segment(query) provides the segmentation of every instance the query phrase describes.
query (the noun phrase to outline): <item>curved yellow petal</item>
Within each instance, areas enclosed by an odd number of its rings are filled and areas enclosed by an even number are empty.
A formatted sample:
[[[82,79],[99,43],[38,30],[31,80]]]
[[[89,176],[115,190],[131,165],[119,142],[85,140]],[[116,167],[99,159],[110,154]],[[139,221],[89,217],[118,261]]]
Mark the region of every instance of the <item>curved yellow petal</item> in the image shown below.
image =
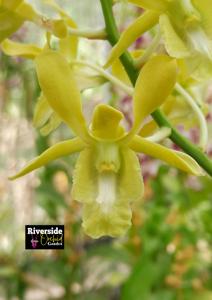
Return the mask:
[[[92,185],[93,191],[90,187],[90,194],[87,195],[83,194],[91,201],[84,200],[83,215],[83,226],[85,233],[94,238],[98,238],[102,236],[107,236],[116,237],[124,235],[131,225],[131,219],[132,215],[130,206],[130,202],[140,200],[143,195],[143,183],[140,165],[135,153],[128,149],[122,149],[121,154],[122,164],[118,174],[102,173],[92,177],[93,179]],[[106,202],[110,200],[110,196],[114,196],[111,204]],[[80,181],[83,188],[85,183],[87,191],[87,183]],[[85,171],[84,168],[80,171]],[[98,198],[103,196],[103,199]],[[91,172],[92,175],[95,172]],[[88,169],[88,164],[86,164]]]
[[[130,86],[132,86],[132,84],[127,74],[123,65],[122,64],[119,59],[115,59],[113,63],[112,64],[112,74],[120,80],[126,84]]]
[[[122,201],[117,201],[113,208],[113,209],[109,215],[102,213],[100,206],[96,202],[92,204],[84,204],[83,209],[83,217],[82,215],[83,221],[82,226],[85,233],[89,236],[93,238],[99,238],[103,236],[118,237],[124,235],[131,225],[131,221],[132,215],[131,209],[129,203],[122,203]]]
[[[19,172],[15,175],[8,178],[11,180],[13,180],[23,176],[33,171],[34,170],[39,168],[47,164],[52,161],[64,156],[77,152],[81,151],[85,146],[85,144],[78,138],[74,138],[74,139],[61,142],[49,148],[41,154],[36,158],[31,161],[31,163],[30,163]]]
[[[152,58],[146,63],[142,69],[136,82],[134,95],[133,98],[133,108],[134,122],[133,126],[131,130],[131,134],[136,132],[140,129],[142,121],[155,110],[164,102],[171,92],[176,82],[177,72],[177,67],[176,60],[169,57],[165,55],[159,55]]]
[[[26,44],[15,42],[11,40],[7,39],[5,39],[1,44],[1,48],[3,52],[7,55],[12,56],[20,56],[26,58],[33,59],[38,55],[41,53],[42,49],[33,44]]]
[[[60,47],[60,51],[65,57],[68,61],[72,61],[71,60],[76,58],[77,56],[78,45],[79,39],[77,36],[73,36],[69,34],[64,38],[60,38],[59,43]],[[73,19],[53,0],[45,0],[44,2],[53,8],[56,12],[60,14],[61,18],[63,18],[68,27],[75,28],[77,28],[77,26]]]
[[[14,10],[15,8],[23,2],[23,0],[3,0],[1,1],[0,2],[0,7],[2,4],[2,6],[7,8],[10,9]]]
[[[139,135],[143,137],[146,137],[152,135],[158,127],[157,123],[153,120],[152,120],[148,122],[141,128],[140,132],[139,130]]]
[[[170,56],[177,58],[182,58],[190,56],[190,52],[185,43],[175,30],[168,15],[164,14],[160,16],[159,21],[161,32],[164,39],[165,46],[167,51]]]
[[[138,136],[134,136],[133,140],[130,143],[130,148],[136,152],[143,153],[153,157],[161,160],[172,166],[184,171],[193,175],[200,176],[204,174],[201,168],[192,157],[182,152],[172,150],[167,148],[163,146],[149,141],[144,138]]]
[[[49,134],[56,129],[57,129],[62,122],[61,118],[54,112],[53,112],[50,117],[48,121],[40,130],[41,135],[45,136]]]
[[[120,149],[121,155],[121,165],[119,173],[119,193],[120,197],[126,201],[130,202],[139,201],[142,199],[144,191],[143,177],[142,176],[141,166],[136,154],[130,149],[128,147],[124,147]]]
[[[201,55],[196,54],[192,56],[188,58],[187,58],[185,62],[190,76],[190,78],[192,78],[197,81],[202,82],[205,80],[210,80],[212,77],[212,61],[208,59],[209,58]]]
[[[155,130],[158,129],[158,125],[157,124],[154,120],[151,120],[145,124],[141,129],[139,133],[140,136],[145,137],[152,135]],[[176,98],[174,96],[170,95],[161,107],[162,112],[166,115],[169,115],[175,107]]]
[[[56,0],[44,0],[43,2],[52,7],[56,12],[60,14],[60,16],[66,19],[66,22],[68,19],[68,25],[71,27],[75,28],[77,27],[76,24],[72,18],[67,14],[65,10],[60,7],[55,1]]]
[[[168,1],[166,0],[128,0],[128,2],[136,5],[137,6],[141,7],[145,9],[156,10],[161,11],[165,10],[168,6]]]
[[[70,35],[69,35],[65,38],[61,38],[59,41],[60,50],[61,54],[63,54],[68,61],[70,61],[77,58],[78,44],[78,37]]]
[[[37,73],[39,82],[44,95],[52,108],[59,115],[63,121],[69,125],[78,136],[85,140],[90,140],[89,136],[87,131],[86,124],[84,117],[82,113],[81,100],[80,93],[78,89],[70,67],[69,67],[68,63],[63,56],[56,52],[49,50],[44,52],[35,59]]]
[[[101,75],[98,75],[98,73],[91,73],[85,68],[81,66],[76,66],[72,68],[73,74],[76,81],[79,89],[82,91],[86,89],[97,87],[101,85],[102,85],[108,81],[106,78]]]
[[[122,134],[123,136],[123,130],[120,126],[120,121],[124,118],[123,114],[119,111],[108,105],[102,104],[100,104],[96,106],[93,114],[91,130],[92,136],[93,136],[99,139],[106,140],[113,140],[119,138]]]
[[[96,154],[94,148],[87,147],[80,154],[76,164],[73,176],[73,183],[71,195],[74,200],[85,203],[91,203],[96,200],[97,194],[96,184],[97,178],[97,171],[95,167],[95,156]]]
[[[23,2],[17,7],[16,12],[19,16],[21,16],[24,20],[28,20],[33,22],[36,21],[40,21],[41,17],[37,11],[28,3],[24,2]]]
[[[113,48],[105,65],[105,68],[108,68],[114,61],[116,59],[121,56],[126,49],[140,36],[151,28],[155,25],[157,24],[159,17],[159,13],[151,11],[147,11],[134,21],[121,35],[119,40],[115,46]]]
[[[202,20],[202,25],[206,32],[208,34],[211,39],[212,37],[212,17],[211,19],[212,4],[211,0],[192,0],[193,5],[194,5],[199,12],[200,12]]]
[[[17,15],[14,11],[8,9],[0,6],[0,42],[1,42],[6,38],[7,38],[11,35],[21,27],[24,21],[24,20],[21,16]]]
[[[77,25],[71,17],[67,14],[65,10],[64,10],[53,0],[44,0],[45,3],[53,8],[56,12],[60,14],[60,15],[65,21],[69,27],[73,28],[77,28]]]
[[[35,126],[37,128],[42,127],[47,121],[50,117],[53,112],[53,110],[50,106],[48,102],[42,92],[40,96],[37,100],[35,107],[33,118],[33,126]]]
[[[52,23],[53,27],[52,25],[52,30],[54,35],[60,38],[65,38],[67,36],[68,32],[66,24],[64,20],[62,19],[58,19],[60,20],[53,20]]]
[[[166,115],[168,115],[173,111],[175,110],[176,98],[175,96],[171,95],[170,95],[164,103],[161,108],[162,112]]]

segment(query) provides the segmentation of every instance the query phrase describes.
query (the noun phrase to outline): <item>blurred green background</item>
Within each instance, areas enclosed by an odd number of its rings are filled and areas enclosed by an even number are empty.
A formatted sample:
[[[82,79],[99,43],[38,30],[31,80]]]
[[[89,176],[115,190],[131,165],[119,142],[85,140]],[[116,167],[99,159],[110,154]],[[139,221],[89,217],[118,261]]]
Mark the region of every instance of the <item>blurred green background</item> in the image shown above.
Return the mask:
[[[14,182],[9,182],[7,176],[12,174],[32,158],[55,142],[68,138],[71,134],[64,124],[48,136],[42,136],[32,125],[32,118],[39,91],[32,61],[8,57],[0,52],[0,300],[12,299],[41,300],[59,299],[98,300],[212,300],[211,238],[212,234],[212,209],[211,205],[212,195],[211,180],[207,176],[201,179],[186,175],[144,156],[140,157],[145,180],[145,196],[141,203],[133,204],[133,225],[127,235],[121,239],[104,238],[93,240],[84,235],[81,228],[81,205],[69,198],[72,182],[72,174],[77,155],[58,160],[44,168]],[[24,224],[65,224],[65,250],[48,250],[28,251],[24,249]],[[80,27],[102,28],[103,22],[99,1],[95,0],[56,1],[69,12]],[[130,108],[121,92],[107,84],[100,87],[83,91],[83,106],[87,119],[90,120],[93,107],[100,102],[109,102],[116,105],[126,114],[130,114]],[[81,39],[79,46],[79,57],[95,63],[103,63],[110,46],[106,42]],[[33,42],[42,45],[44,38],[44,31],[26,22],[24,26],[13,36],[14,41]],[[128,24],[136,13],[135,8],[120,4],[115,12],[119,24]],[[42,1],[29,1],[45,14],[55,14],[42,3]],[[209,122],[210,134],[211,136],[211,122]]]

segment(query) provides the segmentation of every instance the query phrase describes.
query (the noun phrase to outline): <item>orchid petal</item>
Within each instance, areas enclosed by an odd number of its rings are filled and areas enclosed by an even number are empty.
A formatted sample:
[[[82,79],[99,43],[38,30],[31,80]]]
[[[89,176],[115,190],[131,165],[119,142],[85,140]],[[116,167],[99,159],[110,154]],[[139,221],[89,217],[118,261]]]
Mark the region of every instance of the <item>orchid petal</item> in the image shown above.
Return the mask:
[[[75,167],[73,177],[73,183],[71,195],[74,200],[85,203],[90,203],[94,202],[96,197],[97,197],[96,185],[97,175],[97,171],[95,167],[95,156],[96,154],[93,148],[85,148],[80,154],[76,164]]]
[[[91,132],[93,136],[99,139],[106,140],[111,140],[119,138],[123,133],[123,129],[119,126],[120,121],[124,118],[123,114],[119,111],[108,105],[102,104],[98,104],[95,108],[93,115]]]
[[[142,175],[140,163],[135,153],[128,148],[123,147],[121,150],[122,159],[121,164],[120,172],[119,185],[119,189],[120,197],[124,199],[126,200],[124,201],[132,202],[141,200],[143,196],[144,190],[143,178]]]
[[[129,203],[124,203],[118,199],[114,205],[112,210],[110,214],[104,214],[101,209],[98,203],[84,204],[83,211],[83,217],[82,215],[83,221],[82,226],[86,234],[93,238],[99,238],[103,236],[118,237],[124,235],[131,225],[132,214]]]
[[[141,129],[139,133],[140,136],[145,137],[152,135],[155,130],[158,129],[158,125],[157,124],[154,120],[150,120],[149,122],[145,123],[143,127]],[[172,111],[174,108],[176,102],[176,98],[174,96],[170,95],[161,107],[161,111],[166,115],[169,115]]]
[[[63,121],[69,125],[78,136],[85,140],[89,139],[89,138],[84,117],[82,113],[80,92],[77,87],[74,77],[70,68],[67,62],[63,56],[53,51],[49,50],[44,52],[36,58],[36,68],[39,82],[45,97],[55,112],[60,116]]]
[[[148,122],[141,128],[140,132],[139,130],[139,135],[143,137],[147,137],[151,135],[155,132],[158,127],[157,123],[153,120],[152,120]]]
[[[155,25],[157,24],[159,17],[159,13],[151,11],[147,11],[134,21],[121,35],[119,40],[115,46],[113,48],[105,65],[105,68],[108,68],[114,61],[116,59],[121,56],[126,49],[140,36],[151,28]]]
[[[168,5],[168,1],[164,0],[129,0],[127,1],[137,6],[141,7],[145,9],[153,10],[162,11],[166,9]]]
[[[48,135],[48,134],[54,130],[60,125],[62,121],[60,117],[53,111],[48,102],[42,93],[41,94],[37,101],[33,117],[33,124],[36,128],[40,128],[40,133],[44,136]]]
[[[21,27],[24,21],[24,20],[21,16],[17,15],[14,11],[8,9],[0,6],[0,42],[4,41],[3,40],[11,35]]]
[[[5,39],[1,44],[1,48],[3,52],[7,55],[12,56],[20,56],[26,58],[33,59],[38,55],[41,53],[42,49],[33,44],[26,44],[15,42],[11,40],[7,39]]]
[[[192,157],[182,152],[172,150],[165,147],[159,144],[154,143],[149,141],[144,138],[138,136],[134,136],[134,137],[130,144],[130,148],[136,152],[143,153],[163,161],[174,167],[178,168],[183,171],[193,175],[199,176],[204,174],[201,168]]]
[[[77,167],[75,171],[74,182],[72,193],[73,198],[84,203],[83,212],[83,226],[85,233],[94,238],[98,238],[105,235],[115,237],[123,235],[131,225],[131,215],[130,202],[140,200],[143,194],[143,183],[139,161],[135,154],[129,149],[121,149],[122,164],[118,174],[111,172],[99,173],[94,169],[95,154],[91,149],[87,149],[80,153],[80,161],[77,162]],[[111,193],[114,198],[112,203],[107,203],[108,197]],[[99,199],[98,195],[102,197],[106,199]],[[105,189],[102,191],[98,190],[100,189]]]
[[[52,24],[53,26],[52,25],[52,30],[54,35],[60,38],[66,38],[67,34],[68,33],[66,24],[64,20],[62,19],[58,19],[60,20],[53,20]]]
[[[78,37],[72,36],[73,35],[69,35],[65,38],[63,38],[59,40],[60,49],[61,55],[62,53],[67,60],[68,61],[72,61],[70,60],[76,59],[77,55],[78,45]]]
[[[47,121],[50,117],[53,112],[53,111],[48,102],[42,92],[40,96],[37,100],[35,107],[34,115],[33,116],[33,126],[35,126],[37,128],[42,127]]]
[[[202,0],[204,1],[196,0],[192,0],[193,3],[197,10],[200,12],[202,20],[202,25],[206,32],[209,36],[211,39],[212,37],[212,20],[211,16],[212,6],[212,1],[210,0]]]
[[[112,72],[113,76],[114,76],[123,82],[127,85],[132,86],[132,84],[128,76],[124,67],[120,61],[119,59],[115,59],[113,63],[112,64]]]
[[[61,38],[59,41],[60,48],[60,52],[64,55],[67,60],[70,61],[73,59],[75,59],[77,56],[78,42],[79,40],[77,36],[68,35],[64,38]],[[68,14],[53,0],[45,0],[44,2],[53,8],[56,12],[60,14],[60,15],[64,20],[67,25],[68,26],[72,28],[77,28],[77,26],[76,24]]]
[[[163,36],[166,49],[169,55],[176,58],[182,58],[186,57],[190,55],[190,52],[186,45],[182,39],[175,30],[168,15],[164,14],[160,16],[159,21],[161,32]]]
[[[106,78],[102,76],[97,74],[98,73],[93,74],[89,72],[85,68],[80,66],[75,66],[77,67],[72,68],[73,74],[78,86],[78,87],[80,90],[81,91],[91,88],[97,87],[106,83],[107,81],[107,79]]]
[[[196,54],[186,59],[186,65],[191,78],[200,82],[206,80],[210,80],[212,76],[212,61],[207,57],[200,55]]]
[[[169,57],[165,55],[159,55],[152,58],[146,63],[142,69],[136,82],[134,95],[133,100],[133,107],[134,123],[130,133],[131,135],[135,133],[139,130],[144,119],[159,107],[167,98],[171,92],[176,82],[177,72],[177,67],[176,60]]]
[[[6,8],[13,10],[20,5],[23,1],[24,0],[2,0],[0,5],[1,5]]]
[[[65,19],[69,26],[73,28],[77,28],[77,26],[73,19],[67,14],[65,10],[60,7],[56,2],[57,1],[51,0],[44,0],[44,4],[45,3],[53,8],[56,12],[60,14],[61,17]]]
[[[46,136],[52,132],[53,131],[57,129],[62,122],[61,118],[54,112],[53,112],[50,117],[46,124],[40,129],[40,131],[41,135]]]
[[[56,144],[45,151],[36,158],[31,161],[31,163],[30,163],[19,172],[15,175],[8,178],[11,180],[13,180],[23,176],[33,171],[34,170],[46,165],[47,164],[52,161],[64,156],[69,155],[73,153],[81,151],[85,146],[85,144],[78,138],[74,138],[74,139],[61,142]]]
[[[16,12],[19,16],[21,16],[24,20],[28,20],[33,22],[40,21],[41,17],[37,11],[28,3],[24,2],[23,2],[17,7]]]

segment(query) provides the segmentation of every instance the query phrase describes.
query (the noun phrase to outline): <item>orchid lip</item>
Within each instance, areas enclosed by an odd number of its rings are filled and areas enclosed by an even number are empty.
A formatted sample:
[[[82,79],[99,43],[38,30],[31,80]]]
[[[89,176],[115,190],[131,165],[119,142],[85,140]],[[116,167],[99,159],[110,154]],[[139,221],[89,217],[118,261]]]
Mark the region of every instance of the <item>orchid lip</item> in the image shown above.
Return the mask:
[[[91,138],[98,142],[117,142],[122,140],[127,134],[127,132],[123,131],[124,132],[115,138],[103,138],[95,134],[92,130],[92,123],[89,127],[89,128],[88,132]]]
[[[96,168],[99,173],[102,173],[107,171],[111,171],[115,173],[116,173],[119,171],[121,163],[120,160],[119,145],[118,145],[115,143],[108,143],[104,142],[106,143],[97,143],[96,148]]]
[[[106,171],[99,174],[98,181],[98,195],[96,199],[96,201],[101,207],[102,212],[106,214],[111,210],[116,199],[116,175],[114,172],[108,171]]]

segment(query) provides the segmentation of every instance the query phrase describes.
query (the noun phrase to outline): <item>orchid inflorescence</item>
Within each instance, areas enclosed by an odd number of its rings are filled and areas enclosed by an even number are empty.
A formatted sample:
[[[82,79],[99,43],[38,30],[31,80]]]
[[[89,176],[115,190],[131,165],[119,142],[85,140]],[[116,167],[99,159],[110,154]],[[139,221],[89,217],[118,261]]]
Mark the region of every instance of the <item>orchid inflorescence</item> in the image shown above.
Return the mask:
[[[112,1],[101,1],[107,28],[95,31],[79,29],[70,16],[52,0],[43,1],[58,13],[59,19],[46,19],[28,4],[21,0],[1,1],[0,3],[0,21],[2,25],[0,31],[1,50],[7,55],[24,57],[33,60],[41,92],[35,110],[33,124],[46,135],[55,130],[62,121],[74,132],[75,138],[57,143],[46,150],[10,179],[15,179],[24,175],[59,158],[80,151],[73,176],[72,199],[83,203],[82,224],[84,232],[95,239],[105,235],[116,237],[123,235],[130,226],[132,214],[130,203],[142,199],[144,188],[140,164],[136,153],[143,153],[163,161],[183,171],[197,176],[205,174],[204,170],[211,175],[211,162],[203,152],[206,148],[208,139],[205,104],[200,100],[195,100],[195,91],[210,78],[212,71],[212,55],[211,46],[212,24],[210,16],[211,3],[207,0],[129,0],[128,2],[144,9],[143,13],[123,32],[112,50],[106,63],[103,67],[77,59],[78,38],[111,39],[110,17],[104,11],[112,12]],[[124,115],[116,108],[104,103],[96,105],[91,122],[87,124],[82,111],[81,91],[109,81],[120,87],[127,94],[132,96],[133,116],[133,126],[127,131],[123,125]],[[134,67],[138,75],[134,87],[128,76],[130,72],[126,64],[121,64],[119,58],[136,39],[154,27],[157,35],[153,40],[154,44],[137,52]],[[45,30],[47,39],[43,48],[33,44],[18,43],[8,39],[10,35],[18,30],[26,20],[33,22]],[[199,146],[192,145],[185,137],[179,138],[178,146],[182,147],[187,153],[170,149],[158,143],[169,136],[180,135],[173,126],[181,124],[185,119],[188,129],[195,123],[199,124],[200,132]],[[150,118],[159,108],[161,116],[167,126],[162,126]],[[58,39],[58,47],[52,49],[51,44],[52,35]],[[112,65],[112,74],[106,69]],[[133,64],[127,55],[124,59]],[[158,48],[159,43],[164,46],[162,50]],[[107,5],[111,10],[106,10]],[[188,113],[190,118],[186,120]]]

